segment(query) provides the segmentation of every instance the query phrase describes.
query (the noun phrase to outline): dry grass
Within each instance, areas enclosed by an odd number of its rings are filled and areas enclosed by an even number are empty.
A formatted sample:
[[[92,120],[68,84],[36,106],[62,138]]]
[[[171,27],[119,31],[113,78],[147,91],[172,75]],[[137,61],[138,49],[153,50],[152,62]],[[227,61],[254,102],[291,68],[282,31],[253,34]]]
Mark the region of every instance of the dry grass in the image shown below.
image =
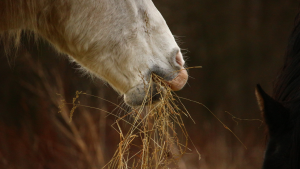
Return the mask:
[[[181,169],[190,168],[191,164],[186,163],[186,159],[182,160],[182,156],[189,151],[187,142],[191,141],[181,117],[186,116],[191,118],[188,112],[180,100],[181,97],[172,92],[168,85],[164,83],[160,77],[155,75],[151,78],[150,84],[154,81],[159,84],[157,88],[158,92],[157,94],[161,95],[161,102],[156,104],[150,104],[153,95],[151,88],[154,85],[144,86],[148,94],[143,103],[139,108],[133,108],[129,112],[120,106],[110,102],[126,114],[120,117],[114,113],[103,108],[99,108],[88,106],[89,102],[85,103],[79,101],[79,96],[84,95],[92,96],[86,93],[81,92],[77,92],[71,103],[67,103],[62,95],[60,96],[64,103],[59,105],[61,116],[64,122],[58,121],[54,122],[60,132],[67,137],[71,144],[77,147],[80,157],[80,161],[85,162],[82,166],[86,165],[89,168],[104,168],[115,169],[140,168],[144,169],[161,168],[179,168]],[[116,130],[120,138],[118,146],[111,160],[104,166],[107,161],[105,159],[106,153],[103,149],[105,145],[101,144],[103,137],[97,130],[104,131],[104,128],[97,126],[98,122],[94,121],[90,113],[84,107],[105,112],[99,114],[109,114],[115,116],[117,119],[111,126]],[[47,80],[44,80],[45,88],[49,90],[49,94],[52,101],[58,104],[57,96],[48,84]],[[214,148],[218,147],[218,151],[227,152],[231,149],[223,150],[229,147],[221,143],[216,144],[214,143],[210,146]],[[80,111],[79,119],[75,116],[74,123],[70,123],[75,110]],[[83,140],[88,130],[90,134],[89,140]],[[196,149],[197,154],[192,155],[199,161],[200,155]],[[83,131],[81,131],[83,126],[78,126],[78,120],[85,126]],[[208,151],[203,154],[207,155],[215,151]],[[220,121],[226,129],[230,130],[225,124]],[[105,121],[105,116],[101,116],[102,122]],[[45,77],[42,71],[39,77]],[[63,86],[58,78],[56,82]],[[109,102],[101,97],[93,96],[96,97]],[[207,160],[201,160],[203,165]],[[35,88],[31,87],[32,90],[36,92]],[[221,141],[220,138],[213,139]],[[209,147],[210,144],[202,147]],[[240,149],[242,153],[245,150]],[[65,123],[68,127],[63,126]],[[196,103],[203,106],[201,103]],[[64,91],[57,91],[62,93]],[[91,147],[90,143],[93,143]]]
[[[142,105],[138,108],[134,108],[127,114],[133,116],[133,122],[128,122],[125,117],[121,117],[115,122],[116,129],[120,136],[120,142],[112,160],[107,164],[107,168],[117,168],[121,169],[134,168],[152,169],[153,168],[166,168],[175,167],[186,168],[184,163],[180,160],[183,154],[185,154],[188,149],[189,136],[182,120],[181,115],[190,116],[189,114],[176,96],[165,82],[157,75],[153,74],[150,80],[150,85],[144,87],[147,94]],[[155,104],[151,104],[153,95],[151,91],[153,80],[157,85],[156,90],[159,92],[155,94],[160,95],[160,102]],[[119,124],[120,121],[124,121],[130,125],[130,129],[126,133],[122,131],[122,129]],[[182,141],[178,133],[179,131],[183,136]],[[139,145],[134,144],[135,140],[138,140]],[[182,105],[183,111],[179,106],[177,105]]]
[[[120,137],[120,141],[117,149],[113,157],[104,168],[115,169],[140,168],[144,169],[161,168],[187,168],[185,164],[181,159],[184,154],[188,151],[192,151],[188,147],[189,140],[191,141],[181,116],[183,115],[192,118],[181,102],[179,98],[170,88],[167,83],[163,81],[161,77],[153,74],[148,86],[145,85],[146,94],[147,93],[141,106],[133,108],[128,112],[123,108],[113,103],[112,103],[125,112],[124,116],[120,117],[110,112],[105,112],[117,117],[116,121],[112,126],[118,133]],[[73,99],[73,103],[66,103],[63,99],[63,104],[61,104],[60,109],[61,109],[67,104],[71,104],[74,106],[70,111],[70,122],[72,119],[73,113],[78,106],[83,107],[87,107],[103,111],[102,109],[83,105],[77,100],[81,94],[92,96],[88,94],[80,92],[76,92],[76,95]],[[152,104],[152,99],[156,95],[160,95],[160,102]],[[152,93],[152,86],[156,86],[157,93]],[[124,129],[121,123],[129,125],[129,129]],[[150,85],[155,82],[158,85]],[[200,160],[200,153],[196,150],[198,154]],[[98,97],[99,98],[106,101],[105,99]]]
[[[140,168],[144,169],[161,168],[179,168],[183,169],[188,168],[183,159],[182,156],[192,149],[187,148],[190,141],[194,147],[199,161],[201,158],[200,154],[190,138],[183,121],[182,115],[189,117],[193,122],[192,118],[180,99],[191,101],[202,106],[210,112],[222,125],[226,129],[247,149],[243,142],[239,139],[237,135],[211,111],[206,106],[201,103],[177,96],[163,79],[157,75],[153,74],[150,80],[149,85],[145,85],[145,91],[147,93],[141,106],[132,108],[131,111],[127,111],[122,107],[100,97],[95,96],[80,92],[76,92],[76,96],[73,98],[73,102],[69,103],[73,106],[70,112],[70,122],[76,108],[80,106],[91,108],[105,112],[118,118],[112,125],[112,126],[118,134],[120,139],[118,146],[112,158],[103,168],[116,169]],[[99,108],[83,105],[78,100],[80,94],[88,95],[99,98],[113,104],[122,111],[126,114],[120,117],[112,113]],[[232,116],[232,120],[244,120],[249,121],[256,120],[261,121],[258,119],[241,119],[234,116],[228,112],[225,112]],[[160,95],[160,103],[152,103],[152,99],[155,95]],[[121,125],[125,123],[129,129],[125,128]],[[153,86],[157,86],[155,90],[151,90]],[[159,91],[155,94],[150,91]],[[151,85],[154,83],[159,85]],[[68,104],[68,103],[63,103],[63,105]]]

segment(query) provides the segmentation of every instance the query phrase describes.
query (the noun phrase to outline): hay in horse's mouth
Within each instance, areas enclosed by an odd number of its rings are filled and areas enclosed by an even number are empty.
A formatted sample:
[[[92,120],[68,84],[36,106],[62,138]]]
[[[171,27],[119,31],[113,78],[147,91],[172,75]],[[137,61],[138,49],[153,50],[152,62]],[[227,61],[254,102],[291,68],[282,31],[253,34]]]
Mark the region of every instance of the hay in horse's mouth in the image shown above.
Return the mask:
[[[154,85],[150,85],[145,89],[147,93],[141,106],[137,108],[133,107],[130,113],[134,119],[130,124],[130,128],[127,133],[121,130],[119,123],[119,121],[124,121],[124,117],[120,117],[116,122],[117,127],[120,135],[120,142],[116,151],[111,161],[107,164],[107,168],[115,169],[116,168],[141,168],[145,169],[160,168],[168,168],[171,166],[178,165],[182,156],[188,149],[188,145],[189,137],[184,125],[181,115],[183,114],[190,117],[183,105],[184,111],[180,109],[178,105],[182,104],[178,98],[173,92],[168,83],[166,82],[160,77],[158,75],[152,74],[149,84],[154,83],[157,91],[155,94],[161,95],[160,100],[157,104],[151,104],[151,101],[147,101],[153,98],[152,93],[153,89],[151,89]],[[182,143],[178,133],[179,129],[183,137]]]
[[[187,72],[185,69],[181,69],[174,72],[170,72],[168,75],[164,74],[159,71],[155,71],[151,73],[147,79],[142,78],[143,82],[135,86],[127,91],[124,95],[124,100],[126,104],[132,107],[139,107],[144,104],[148,105],[148,103],[154,104],[160,101],[168,90],[170,94],[173,91],[177,91],[184,87],[186,83],[188,78]],[[143,77],[142,74],[141,77]],[[171,78],[168,77],[173,77]]]
[[[142,104],[138,108],[132,107],[132,110],[128,112],[123,108],[118,105],[100,97],[87,94],[87,93],[76,92],[76,97],[74,98],[72,103],[66,103],[63,99],[60,108],[67,104],[73,105],[70,116],[70,120],[72,120],[72,114],[76,108],[79,106],[96,109],[110,114],[118,118],[112,126],[120,135],[120,141],[117,149],[113,157],[104,168],[112,169],[143,168],[141,169],[164,168],[179,168],[186,169],[185,164],[181,158],[187,151],[191,151],[188,147],[188,142],[191,141],[183,122],[182,115],[184,115],[191,118],[191,117],[179,98],[173,91],[165,80],[157,75],[153,74],[152,73],[149,84],[158,84],[156,85],[158,92],[155,94],[160,94],[160,101],[156,104],[152,104],[150,100],[153,98],[152,93],[152,85],[145,86],[145,90],[146,96]],[[110,112],[108,112],[100,108],[82,105],[77,100],[80,94],[84,94],[110,102],[125,112],[125,115],[121,117]],[[120,122],[127,124],[129,128],[120,127]],[[201,157],[197,149],[195,149],[199,156],[199,161]],[[132,116],[133,120],[127,118]]]

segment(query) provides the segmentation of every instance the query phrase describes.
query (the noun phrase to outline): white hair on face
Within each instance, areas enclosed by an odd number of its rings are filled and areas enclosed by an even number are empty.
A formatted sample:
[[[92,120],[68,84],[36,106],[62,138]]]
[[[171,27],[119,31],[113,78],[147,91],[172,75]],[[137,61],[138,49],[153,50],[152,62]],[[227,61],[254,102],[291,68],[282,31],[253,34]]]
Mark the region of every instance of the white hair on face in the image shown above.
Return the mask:
[[[82,1],[76,0],[13,0],[2,0],[0,3],[0,10],[3,11],[0,15],[0,33],[3,41],[8,47],[5,49],[9,49],[13,46],[19,46],[21,32],[25,30],[36,34],[51,43],[59,52],[67,54],[72,58],[71,60],[79,65],[79,69],[82,74],[88,76],[92,79],[96,77],[108,82],[113,88],[121,94],[125,94],[130,90],[143,83],[140,74],[147,76],[154,70],[169,72],[174,72],[179,69],[172,65],[175,57],[174,50],[179,48],[164,19],[154,5],[152,1],[148,0],[128,0],[124,1],[116,0],[86,0]]]

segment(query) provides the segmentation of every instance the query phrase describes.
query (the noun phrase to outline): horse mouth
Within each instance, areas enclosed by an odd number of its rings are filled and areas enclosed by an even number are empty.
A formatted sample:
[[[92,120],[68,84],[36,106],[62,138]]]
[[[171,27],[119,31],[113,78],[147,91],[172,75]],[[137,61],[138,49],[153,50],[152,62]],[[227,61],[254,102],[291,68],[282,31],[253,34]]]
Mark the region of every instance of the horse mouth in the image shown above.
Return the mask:
[[[179,70],[179,72],[177,76],[172,80],[171,81],[167,81],[167,82],[172,90],[174,91],[178,91],[180,90],[184,87],[187,82],[188,78],[188,74],[186,70],[186,69],[181,68],[183,69]]]
[[[142,105],[156,104],[156,103],[160,102],[161,98],[165,96],[166,91],[166,87],[155,82],[151,81],[148,85],[142,84],[136,86],[128,91],[124,96],[124,100],[126,104],[132,107],[138,107]],[[167,81],[168,80],[163,80],[164,84],[168,85],[169,88],[173,91],[177,91],[182,89],[185,85],[188,79],[188,74],[186,70],[182,68],[178,72],[177,76],[171,80]]]

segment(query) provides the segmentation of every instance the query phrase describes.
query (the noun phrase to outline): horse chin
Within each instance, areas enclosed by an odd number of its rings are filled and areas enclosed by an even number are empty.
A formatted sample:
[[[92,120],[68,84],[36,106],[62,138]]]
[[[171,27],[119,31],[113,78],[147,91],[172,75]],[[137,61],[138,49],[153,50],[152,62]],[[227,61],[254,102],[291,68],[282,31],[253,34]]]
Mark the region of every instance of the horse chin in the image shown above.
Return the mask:
[[[162,97],[164,97],[166,93],[166,89],[160,86],[159,86],[155,83],[151,83],[150,85],[140,84],[131,89],[125,94],[124,95],[124,100],[126,104],[132,107],[137,107],[146,106],[150,105],[150,104],[154,106],[160,102]]]

